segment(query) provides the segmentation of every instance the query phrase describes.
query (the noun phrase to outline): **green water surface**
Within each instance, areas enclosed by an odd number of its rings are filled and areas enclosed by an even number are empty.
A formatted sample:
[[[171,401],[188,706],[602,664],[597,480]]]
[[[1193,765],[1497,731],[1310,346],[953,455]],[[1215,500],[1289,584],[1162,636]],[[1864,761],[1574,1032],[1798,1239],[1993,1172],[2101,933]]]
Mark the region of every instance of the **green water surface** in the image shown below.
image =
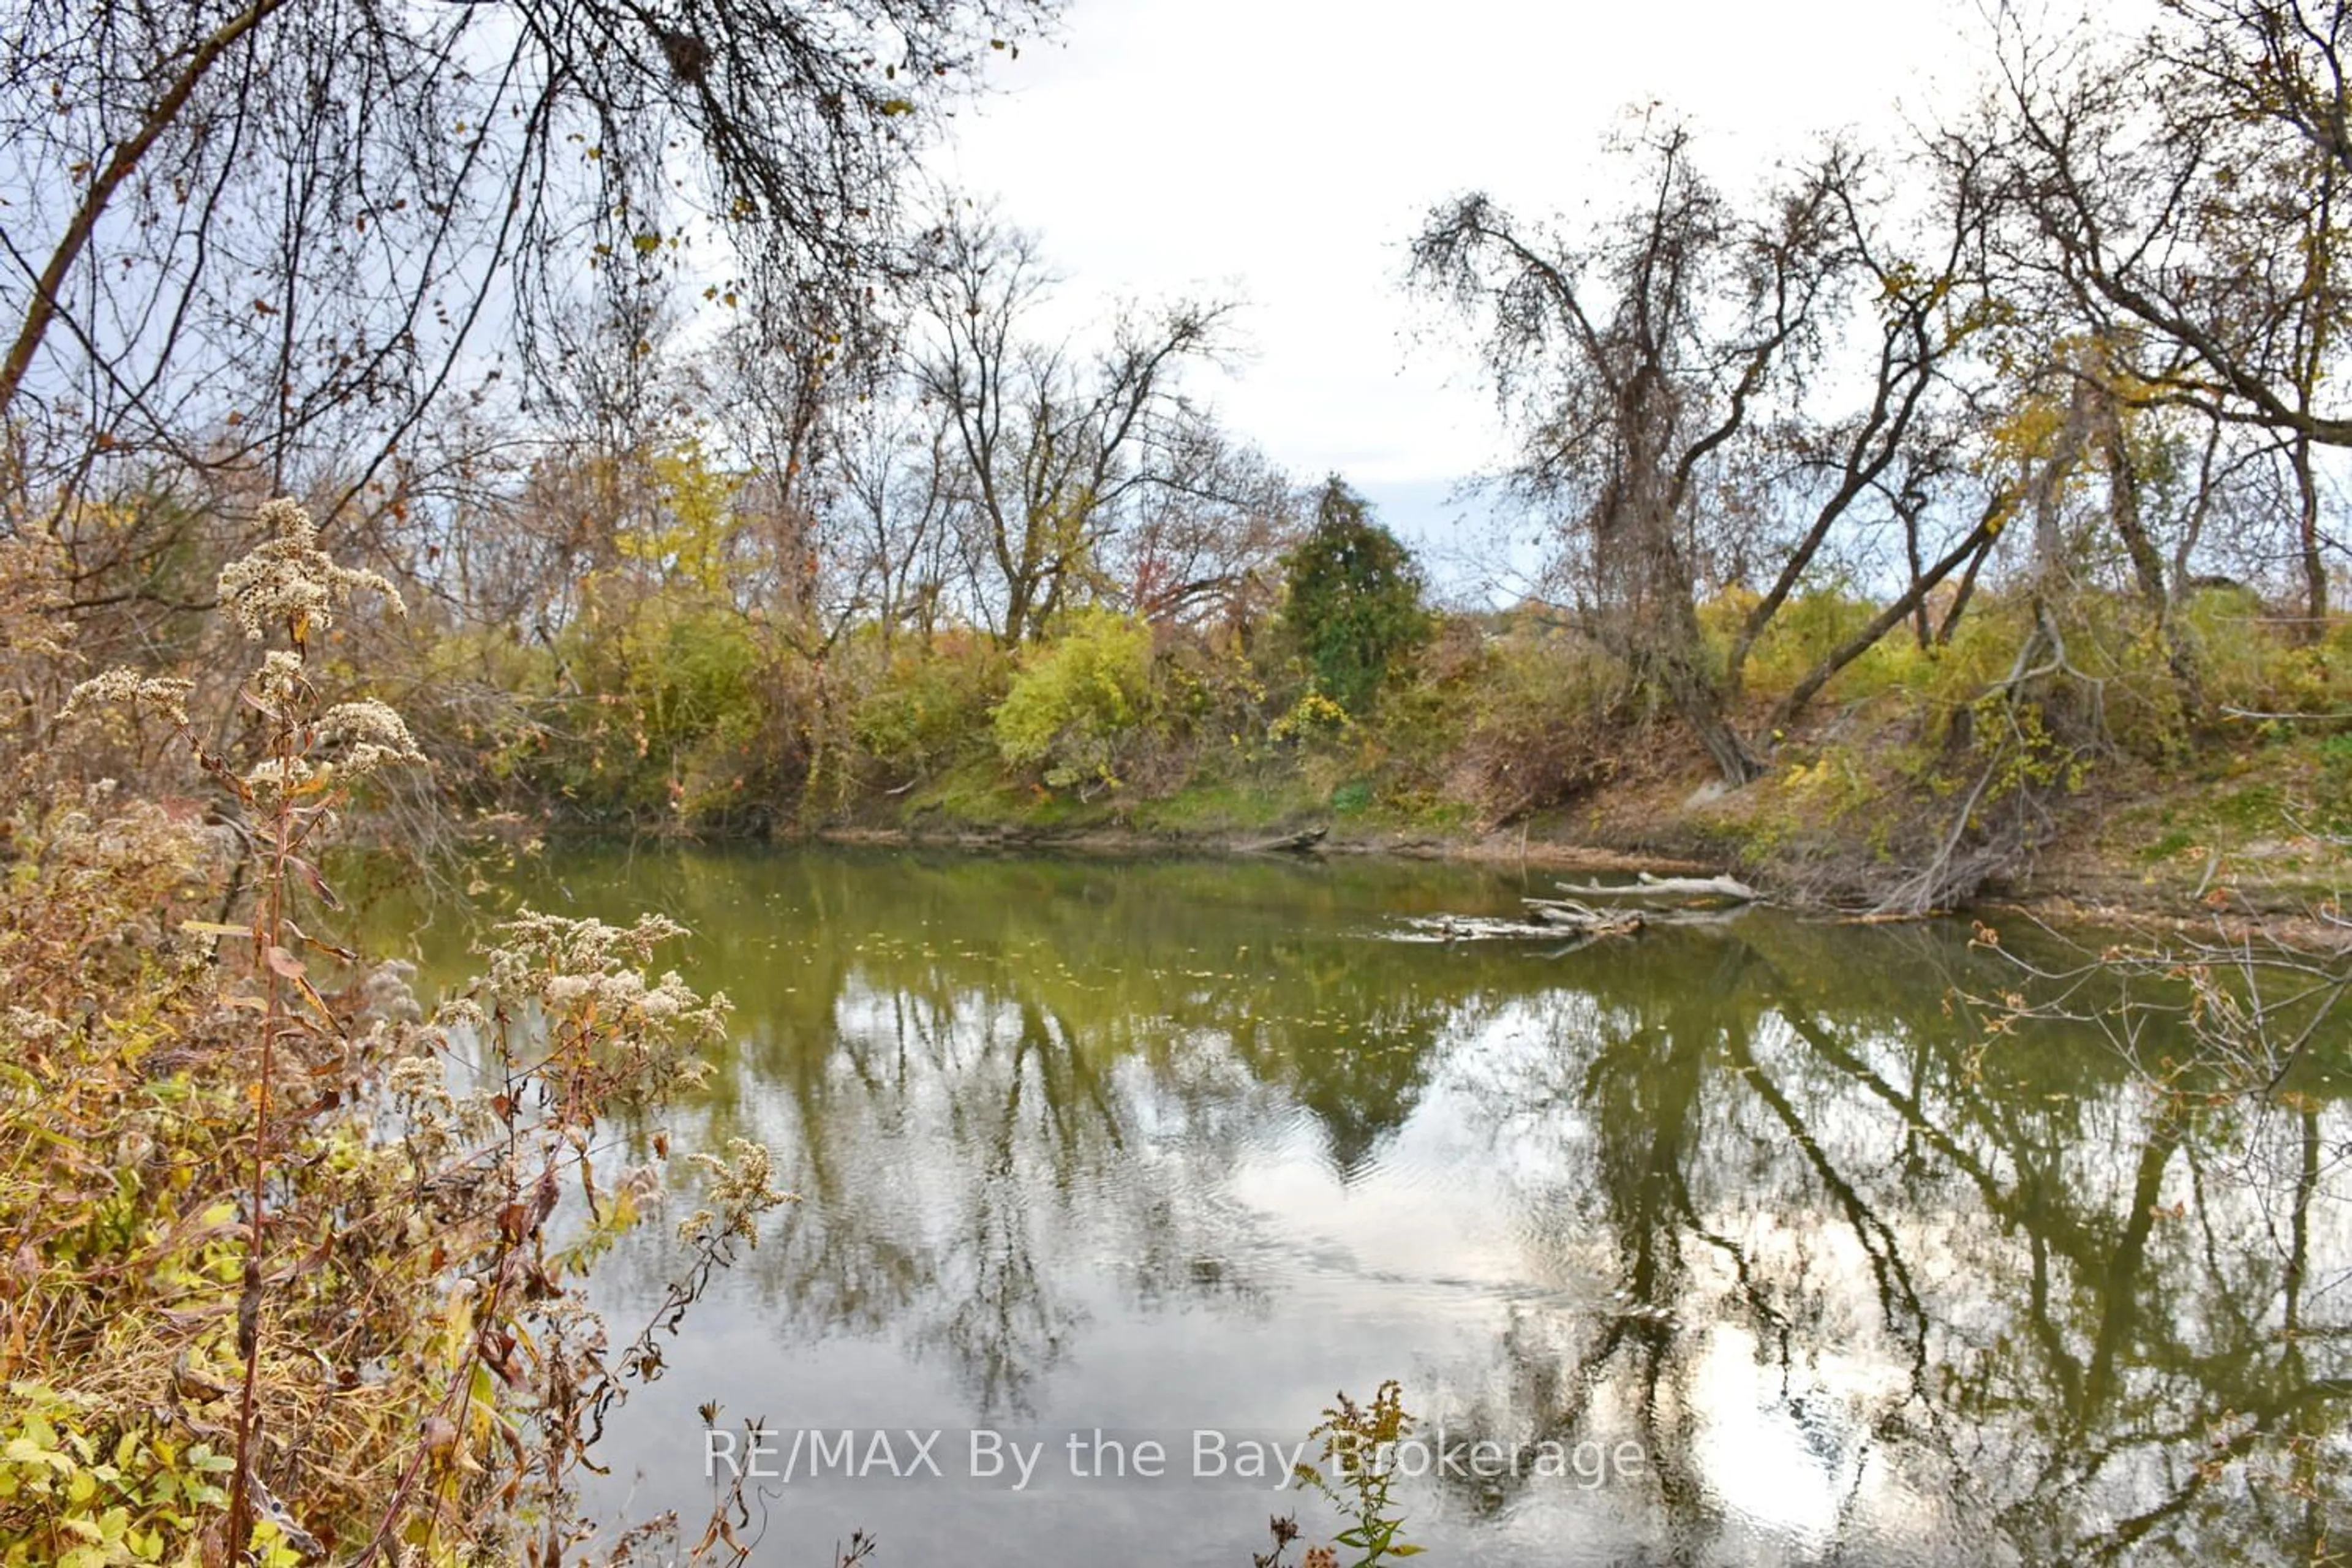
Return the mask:
[[[698,1405],[772,1428],[777,1469],[796,1432],[852,1430],[862,1461],[887,1432],[898,1463],[766,1485],[761,1563],[819,1563],[857,1527],[878,1536],[877,1563],[1247,1563],[1276,1512],[1327,1540],[1342,1521],[1322,1500],[1238,1473],[1253,1443],[1297,1445],[1335,1394],[1399,1379],[1425,1443],[1399,1494],[1427,1561],[1528,1564],[2311,1562],[2352,1550],[2350,1116],[2325,1076],[2261,1100],[2158,1092],[2147,1069],[2174,1044],[2151,1032],[2131,1055],[2090,1026],[1990,1032],[1969,998],[2024,988],[2022,972],[1956,924],[1860,930],[1766,914],[1576,949],[1557,940],[1448,940],[1436,917],[1507,916],[1558,879],[1370,861],[1124,861],[893,852],[563,850],[485,900],[617,920],[656,910],[691,928],[676,965],[736,1004],[734,1042],[702,1095],[669,1115],[674,1152],[754,1137],[800,1198],[667,1342],[668,1372],[615,1415],[596,1505],[615,1519],[677,1509],[697,1533],[714,1466]],[[598,1295],[620,1338],[654,1310],[680,1252],[659,1221],[616,1254]],[[384,917],[436,984],[464,973],[467,916]],[[973,1466],[989,1443],[1041,1446],[1026,1489]],[[1144,1443],[1161,1446],[1160,1475],[1132,1473]]]

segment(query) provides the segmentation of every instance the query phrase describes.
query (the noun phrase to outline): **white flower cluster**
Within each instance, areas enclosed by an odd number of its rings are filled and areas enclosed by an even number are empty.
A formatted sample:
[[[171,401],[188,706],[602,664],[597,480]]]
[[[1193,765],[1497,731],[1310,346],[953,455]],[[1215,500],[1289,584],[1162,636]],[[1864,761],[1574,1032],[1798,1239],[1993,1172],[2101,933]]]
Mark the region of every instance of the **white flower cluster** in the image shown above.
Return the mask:
[[[722,994],[701,997],[674,971],[649,981],[645,969],[656,943],[683,933],[683,928],[659,916],[644,916],[629,927],[527,911],[497,927],[474,997],[495,1015],[509,1047],[519,1039],[551,1037],[559,1031],[581,1030],[604,1068],[630,1079],[630,1097],[654,1098],[701,1082],[709,1070],[694,1051],[721,1033],[732,1006]]]
[[[192,680],[174,678],[146,678],[131,669],[119,668],[77,684],[57,718],[67,721],[100,706],[147,707],[160,711],[174,724],[184,727],[191,723],[185,703],[194,686]]]
[[[497,945],[488,952],[491,984],[504,992],[539,992],[551,976],[572,978],[609,976],[622,970],[642,968],[658,943],[687,934],[684,928],[659,915],[645,915],[629,927],[615,927],[593,919],[581,920],[526,910],[497,927]],[[560,998],[542,994],[542,999],[553,1003]]]
[[[384,1083],[387,1092],[396,1100],[449,1102],[446,1069],[437,1058],[424,1055],[409,1055],[395,1060],[386,1072]]]
[[[11,1005],[0,1011],[0,1040],[9,1043],[13,1051],[29,1047],[52,1047],[60,1044],[69,1037],[71,1029],[63,1021],[16,1005]]]
[[[411,1034],[407,1044],[426,1047],[397,1058],[385,1072],[385,1092],[401,1112],[400,1142],[408,1157],[430,1164],[462,1152],[496,1144],[502,1124],[489,1095],[479,1090],[461,1095],[453,1091],[447,1066],[432,1052],[427,1032]]]
[[[293,793],[315,776],[316,770],[306,761],[299,757],[284,759],[270,757],[258,762],[245,773],[244,782],[256,795],[266,796],[279,793]]]
[[[252,678],[252,689],[255,696],[264,703],[282,710],[291,704],[304,686],[303,663],[300,656],[289,650],[275,649],[268,652]]]
[[[782,1204],[798,1201],[796,1195],[778,1190],[772,1184],[772,1154],[765,1145],[741,1138],[730,1138],[726,1158],[709,1152],[693,1155],[692,1162],[707,1177],[710,1206],[698,1209],[679,1223],[680,1238],[691,1244],[713,1237],[739,1236],[756,1247],[756,1216]]]
[[[193,871],[200,862],[205,849],[200,834],[152,802],[119,799],[118,782],[108,778],[86,788],[77,805],[55,818],[49,828],[49,863],[58,868],[110,877],[164,870]]]
[[[286,627],[299,640],[331,625],[334,610],[360,590],[378,592],[395,615],[405,615],[405,606],[394,586],[377,573],[341,567],[317,547],[317,529],[306,510],[291,500],[282,499],[265,504],[258,516],[272,535],[249,554],[224,568],[217,583],[223,605],[250,640],[260,641],[272,628]]]
[[[421,763],[426,760],[418,751],[402,717],[389,706],[371,699],[335,704],[322,715],[318,724],[322,743],[348,748],[340,765],[348,773],[360,776],[395,763]]]
[[[558,974],[547,980],[540,990],[542,1000],[552,1008],[570,1009],[591,1001],[601,1016],[620,1017],[635,1014],[651,1020],[667,1021],[684,1017],[702,1004],[677,972],[667,972],[650,987],[639,973],[625,970],[588,974]]]

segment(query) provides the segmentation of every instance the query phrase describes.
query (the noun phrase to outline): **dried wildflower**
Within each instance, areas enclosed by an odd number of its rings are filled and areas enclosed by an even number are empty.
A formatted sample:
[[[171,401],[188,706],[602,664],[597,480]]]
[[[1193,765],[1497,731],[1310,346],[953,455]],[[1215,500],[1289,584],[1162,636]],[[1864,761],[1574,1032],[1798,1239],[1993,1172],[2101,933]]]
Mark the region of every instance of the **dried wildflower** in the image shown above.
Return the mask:
[[[615,927],[593,919],[579,920],[526,910],[495,928],[499,944],[488,954],[493,961],[493,979],[502,984],[520,983],[527,988],[531,972],[580,974],[611,972],[625,964],[643,966],[657,944],[687,934],[685,928],[660,915],[645,915],[629,927]]]
[[[278,791],[292,792],[315,776],[316,771],[311,764],[300,758],[281,758],[271,757],[257,763],[244,776],[244,783],[257,794]]]
[[[714,1207],[699,1208],[679,1224],[680,1238],[691,1244],[713,1237],[739,1237],[756,1247],[756,1217],[767,1210],[797,1198],[772,1186],[772,1154],[764,1145],[741,1138],[730,1138],[726,1157],[711,1153],[696,1154],[691,1160],[708,1177],[708,1195]]]
[[[405,615],[405,606],[394,587],[377,573],[341,567],[318,548],[316,525],[298,503],[285,498],[264,505],[257,518],[273,534],[247,556],[223,568],[218,584],[222,605],[250,640],[259,641],[273,628],[284,626],[298,643],[332,624],[334,611],[362,589],[380,594],[394,615]]]
[[[291,703],[304,687],[303,662],[299,655],[289,650],[269,650],[252,678],[252,690],[263,703],[282,708]]]
[[[120,1126],[113,1152],[113,1162],[119,1169],[142,1163],[155,1149],[155,1123],[152,1115],[142,1113],[128,1117]]]
[[[430,1056],[408,1056],[396,1060],[387,1071],[384,1081],[387,1092],[396,1099],[404,1100],[447,1100],[446,1071],[442,1063]]]
[[[12,1005],[0,1012],[0,1041],[6,1041],[16,1049],[56,1045],[68,1039],[72,1031],[61,1020],[19,1006]]]
[[[175,678],[146,678],[131,669],[119,668],[78,684],[57,718],[61,721],[85,714],[93,707],[110,706],[135,709],[143,706],[161,713],[175,725],[184,727],[191,723],[185,703],[195,684],[192,680]]]
[[[683,927],[660,916],[645,916],[629,927],[614,927],[594,920],[578,920],[526,910],[496,929],[497,944],[488,950],[488,986],[499,994],[533,996],[553,1010],[566,1010],[592,998],[602,1016],[631,1015],[656,1021],[715,1022],[729,1008],[723,997],[699,998],[672,972],[649,987],[640,971],[657,943],[686,934]]]
[[[655,987],[644,990],[638,1000],[639,1009],[649,1018],[664,1020],[678,1016],[695,1005],[694,994],[676,972],[667,972]]]
[[[382,578],[333,566],[299,506],[266,508],[271,541],[221,574],[223,606],[249,637],[294,644],[261,651],[242,695],[268,719],[255,752],[206,750],[186,711],[194,683],[114,670],[75,690],[66,715],[111,703],[163,710],[244,808],[229,824],[205,829],[187,810],[118,801],[110,783],[44,813],[11,816],[11,896],[0,901],[0,1052],[36,1089],[0,1095],[0,1134],[37,1127],[16,1229],[37,1236],[89,1231],[96,1213],[121,1246],[0,1257],[0,1287],[40,1300],[90,1299],[58,1333],[74,1385],[57,1392],[58,1446],[116,1455],[123,1496],[163,1496],[147,1447],[126,1460],[116,1415],[173,1393],[194,1405],[232,1394],[234,1377],[206,1378],[197,1362],[233,1353],[249,1380],[223,1479],[231,1537],[261,1521],[307,1558],[357,1524],[381,1529],[380,1498],[401,1498],[420,1452],[477,1476],[462,1554],[488,1560],[518,1519],[574,1519],[574,1478],[619,1378],[583,1283],[602,1243],[551,1250],[517,1245],[551,1217],[561,1172],[576,1168],[595,1224],[615,1229],[663,1198],[660,1173],[649,1164],[600,1184],[594,1130],[618,1108],[656,1101],[698,1079],[695,1049],[719,1036],[729,1007],[651,968],[652,949],[682,929],[656,916],[626,927],[529,914],[506,928],[474,993],[424,1016],[407,964],[378,965],[356,985],[317,991],[287,949],[307,939],[282,910],[290,871],[321,886],[289,850],[332,829],[331,781],[421,757],[401,716],[372,700],[325,705],[309,681],[303,646],[360,589],[393,594]],[[768,1150],[741,1141],[702,1163],[707,1206],[688,1226],[698,1249],[678,1302],[755,1237],[757,1216],[782,1201]],[[452,1443],[445,1398],[467,1366],[488,1366],[502,1445]],[[308,1029],[256,1027],[254,978],[299,979]],[[90,1156],[173,1179],[89,1187]],[[315,1452],[264,1461],[263,1430],[312,1434]],[[247,926],[173,917],[240,906],[255,909]],[[221,961],[218,940],[244,935],[251,976]],[[0,553],[0,647],[11,645],[6,556]],[[422,1495],[391,1510],[404,1529],[440,1501]],[[158,1528],[157,1550],[177,1561],[200,1546]],[[232,855],[258,871],[258,886],[216,875]],[[163,1115],[151,1089],[166,1072],[181,1086]],[[182,1521],[221,1540],[221,1521]],[[514,1358],[529,1335],[531,1377]]]
[[[546,983],[542,992],[543,999],[551,1006],[567,1007],[578,1002],[590,993],[593,984],[591,977],[583,975],[557,975]]]
[[[355,1018],[355,1023],[404,1026],[421,1026],[425,1015],[414,990],[417,966],[408,961],[394,959],[379,963],[366,974],[362,986],[362,1005]]]
[[[395,763],[422,763],[425,760],[416,747],[404,721],[396,711],[380,701],[367,700],[336,704],[321,716],[319,726],[321,743],[348,748],[340,764],[346,773],[360,776]]]
[[[648,1162],[623,1171],[615,1190],[625,1194],[641,1209],[658,1207],[667,1196],[661,1169]]]
[[[68,600],[58,585],[64,578],[54,537],[14,519],[18,528],[13,537],[0,540],[0,645],[20,658],[64,658],[76,626],[62,616]]]

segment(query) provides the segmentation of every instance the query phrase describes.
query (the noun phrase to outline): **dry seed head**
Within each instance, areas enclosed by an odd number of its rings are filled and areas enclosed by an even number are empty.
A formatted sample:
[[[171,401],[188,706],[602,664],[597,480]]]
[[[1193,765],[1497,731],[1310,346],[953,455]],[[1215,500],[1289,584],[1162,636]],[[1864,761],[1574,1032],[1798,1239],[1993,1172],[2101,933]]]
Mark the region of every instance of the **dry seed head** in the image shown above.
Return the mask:
[[[58,717],[60,721],[79,716],[99,706],[145,707],[161,712],[174,724],[185,727],[190,721],[185,701],[194,687],[192,680],[175,678],[143,678],[131,669],[117,668],[77,684]]]
[[[320,716],[320,735],[323,742],[349,748],[341,764],[345,772],[358,776],[394,763],[420,763],[426,761],[415,746],[403,718],[387,705],[371,699],[336,704]]]
[[[317,529],[306,510],[291,500],[282,499],[265,504],[257,517],[272,535],[247,555],[224,568],[218,581],[223,605],[250,640],[260,641],[273,628],[285,627],[299,641],[331,625],[334,612],[357,591],[371,590],[382,595],[394,615],[405,615],[404,605],[392,584],[377,573],[340,567],[317,546]]]
[[[244,783],[258,794],[275,791],[292,792],[310,781],[317,773],[310,763],[299,757],[282,759],[271,756],[257,763],[245,774]]]
[[[70,1037],[71,1030],[63,1021],[17,1005],[12,1005],[0,1012],[0,1042],[6,1042],[13,1052],[21,1048],[47,1047],[61,1044]]]
[[[680,1238],[692,1244],[713,1236],[738,1236],[757,1246],[756,1216],[781,1204],[797,1201],[795,1196],[774,1187],[772,1154],[765,1145],[741,1138],[730,1138],[725,1157],[709,1152],[693,1155],[691,1163],[704,1172],[709,1197],[715,1208],[699,1208],[679,1224]]]
[[[254,694],[265,702],[281,708],[289,705],[301,689],[303,663],[299,656],[289,650],[269,650],[251,679]]]

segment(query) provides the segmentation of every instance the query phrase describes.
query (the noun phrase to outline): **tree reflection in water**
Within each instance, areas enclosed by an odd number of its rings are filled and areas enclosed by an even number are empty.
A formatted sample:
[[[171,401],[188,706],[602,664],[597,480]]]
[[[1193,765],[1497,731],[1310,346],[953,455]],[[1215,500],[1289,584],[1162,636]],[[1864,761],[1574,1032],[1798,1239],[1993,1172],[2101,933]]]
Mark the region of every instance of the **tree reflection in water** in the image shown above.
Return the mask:
[[[2323,1561],[2352,1534],[2344,1421],[2351,1384],[2346,1100],[2323,1079],[2257,1102],[2158,1092],[2093,1032],[2039,1026],[1997,1034],[1954,995],[2007,984],[1957,931],[1812,928],[1764,917],[1553,957],[1507,944],[1391,942],[1404,914],[1507,911],[1517,883],[1424,868],[802,855],[574,859],[562,874],[601,912],[658,907],[696,929],[695,973],[736,998],[741,1040],[679,1139],[762,1138],[805,1203],[706,1305],[739,1363],[751,1323],[783,1395],[850,1351],[890,1416],[935,1424],[1247,1422],[1305,1432],[1331,1386],[1402,1376],[1415,1408],[1463,1441],[1639,1446],[1641,1468],[1592,1488],[1535,1476],[1444,1477],[1422,1494],[1419,1536],[1474,1556],[1643,1562]],[[615,1301],[652,1290],[667,1259],[652,1230],[625,1253]],[[1239,1561],[1244,1535],[1227,1535],[1183,1560]],[[1208,1518],[1178,1495],[1163,1530]]]

